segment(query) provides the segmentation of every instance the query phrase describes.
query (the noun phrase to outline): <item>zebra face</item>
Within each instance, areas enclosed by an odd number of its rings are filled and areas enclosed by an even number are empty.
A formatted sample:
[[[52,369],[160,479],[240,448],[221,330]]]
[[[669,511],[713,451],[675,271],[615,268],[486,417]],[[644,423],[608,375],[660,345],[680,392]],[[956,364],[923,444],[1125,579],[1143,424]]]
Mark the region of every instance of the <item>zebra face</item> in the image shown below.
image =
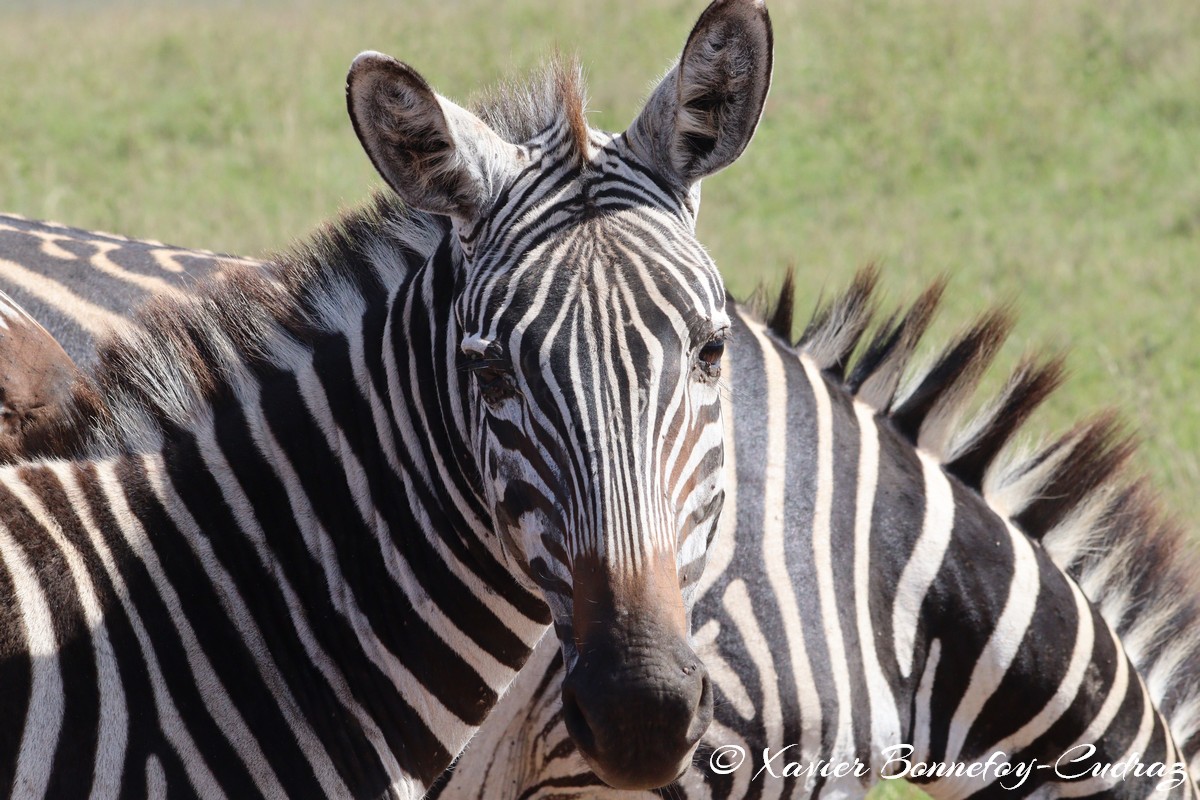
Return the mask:
[[[350,71],[347,99],[359,138],[383,177],[412,206],[451,217],[454,229],[455,311],[465,411],[482,493],[513,570],[538,586],[551,609],[568,671],[563,690],[564,719],[581,752],[598,775],[616,788],[643,789],[665,785],[683,772],[712,717],[712,695],[706,671],[688,643],[692,594],[723,502],[719,387],[720,359],[728,324],[720,275],[693,235],[699,180],[733,161],[748,143],[762,110],[771,74],[771,31],[764,5],[756,0],[717,0],[700,17],[679,60],[626,133],[612,136],[587,127],[577,73],[562,69],[518,101],[502,99],[475,115],[439,96],[409,67],[377,53],[362,54]]]
[[[483,317],[493,335],[467,334],[462,341],[464,363],[472,377],[471,392],[483,480],[499,533],[516,561],[540,587],[553,615],[568,672],[563,692],[564,716],[572,734],[599,774],[615,786],[659,785],[675,778],[711,719],[711,690],[704,668],[689,645],[691,598],[724,499],[719,386],[720,356],[728,326],[719,276],[708,259],[668,258],[631,233],[648,224],[645,210],[631,210],[565,230],[549,252],[578,251],[567,263],[549,255],[519,266],[506,282],[502,305]],[[673,232],[681,251],[692,236],[688,227],[677,223]],[[659,238],[670,229],[653,220]]]

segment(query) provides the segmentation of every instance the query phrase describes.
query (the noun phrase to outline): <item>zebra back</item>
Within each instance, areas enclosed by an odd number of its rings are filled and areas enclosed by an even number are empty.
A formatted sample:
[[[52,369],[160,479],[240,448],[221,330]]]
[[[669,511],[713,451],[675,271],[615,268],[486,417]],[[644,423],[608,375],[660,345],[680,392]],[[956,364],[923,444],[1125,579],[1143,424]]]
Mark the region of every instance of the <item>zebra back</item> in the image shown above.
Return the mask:
[[[225,264],[259,264],[256,260],[81,229],[7,213],[0,216],[0,289],[42,323],[75,363],[84,367],[94,362],[96,338],[107,331],[121,327],[129,314],[155,294],[173,295],[192,288],[202,279],[218,272]]]

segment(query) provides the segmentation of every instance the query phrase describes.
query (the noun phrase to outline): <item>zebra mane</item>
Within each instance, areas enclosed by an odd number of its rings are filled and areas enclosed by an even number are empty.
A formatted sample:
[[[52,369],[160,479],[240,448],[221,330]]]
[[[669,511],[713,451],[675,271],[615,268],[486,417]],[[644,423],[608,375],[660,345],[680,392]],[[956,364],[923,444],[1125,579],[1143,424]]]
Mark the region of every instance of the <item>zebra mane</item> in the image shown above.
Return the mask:
[[[27,430],[18,453],[0,452],[0,463],[42,457],[103,457],[122,452],[152,452],[161,447],[164,430],[186,426],[218,400],[258,374],[303,365],[320,340],[361,324],[362,314],[371,302],[379,303],[434,251],[449,229],[446,220],[405,208],[395,195],[379,193],[363,207],[324,224],[315,234],[264,264],[230,262],[216,275],[201,281],[185,295],[155,297],[133,313],[125,326],[110,331],[98,342],[96,362],[77,379],[66,408],[42,429]]]
[[[1200,560],[1181,527],[1167,517],[1145,479],[1133,474],[1129,464],[1137,444],[1114,412],[1102,412],[1045,445],[1025,448],[1007,446],[1031,414],[1063,382],[1064,358],[1027,356],[1013,370],[1003,388],[970,421],[962,422],[980,378],[989,367],[1013,326],[1008,308],[991,309],[939,351],[927,368],[910,369],[914,354],[936,310],[946,282],[937,280],[903,313],[892,313],[879,323],[874,294],[879,277],[876,267],[861,270],[844,293],[820,304],[799,340],[792,341],[794,281],[790,269],[773,310],[765,316],[772,332],[817,364],[832,384],[870,407],[909,443],[937,457],[945,471],[979,494],[995,512],[1042,546],[1057,566],[1072,577],[1118,636],[1183,752],[1192,756],[1200,745]],[[876,330],[862,348],[860,342],[873,323]]]
[[[551,126],[566,125],[577,154],[587,154],[589,130],[585,115],[587,100],[582,68],[576,58],[558,54],[526,80],[502,83],[472,99],[469,108],[507,141],[516,144],[528,142]]]

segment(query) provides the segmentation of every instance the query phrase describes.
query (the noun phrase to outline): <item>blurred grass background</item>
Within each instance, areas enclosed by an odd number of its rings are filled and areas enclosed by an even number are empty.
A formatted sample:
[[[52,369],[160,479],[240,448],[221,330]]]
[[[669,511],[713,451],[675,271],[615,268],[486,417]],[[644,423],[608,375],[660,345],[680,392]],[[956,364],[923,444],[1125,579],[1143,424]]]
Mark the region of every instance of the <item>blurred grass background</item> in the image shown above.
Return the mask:
[[[939,332],[946,335],[991,302],[1015,299],[1022,318],[1004,359],[1031,348],[1070,349],[1073,379],[1038,422],[1053,431],[1106,404],[1120,406],[1146,439],[1142,462],[1186,526],[1200,524],[1200,419],[1195,400],[1200,378],[1200,5],[1192,0],[1009,0],[889,0],[776,2],[771,7],[776,33],[775,84],[758,137],[737,166],[707,182],[699,231],[738,297],[794,264],[805,307],[871,260],[881,263],[890,296],[907,299],[939,272],[953,276]],[[15,0],[0,8],[0,210],[186,245],[256,255],[285,245],[340,208],[358,203],[377,182],[343,111],[346,66],[360,49],[380,49],[414,64],[442,93],[461,99],[501,76],[533,66],[556,46],[579,53],[592,78],[593,125],[620,130],[632,119],[652,82],[678,52],[703,0],[634,0],[604,5],[560,0],[356,2],[79,2]]]

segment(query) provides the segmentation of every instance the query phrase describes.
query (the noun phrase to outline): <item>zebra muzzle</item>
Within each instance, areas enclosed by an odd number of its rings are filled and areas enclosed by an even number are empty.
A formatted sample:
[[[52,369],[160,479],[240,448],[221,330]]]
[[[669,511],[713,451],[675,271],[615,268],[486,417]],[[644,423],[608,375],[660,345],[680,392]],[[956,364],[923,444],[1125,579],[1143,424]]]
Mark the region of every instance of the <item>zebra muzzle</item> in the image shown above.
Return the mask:
[[[617,789],[653,789],[674,781],[689,765],[696,747],[712,720],[713,706],[712,688],[706,668],[688,643],[678,586],[642,586],[629,591],[613,590],[610,581],[593,582],[581,575],[577,560],[574,611],[574,632],[578,655],[563,684],[562,696],[564,721],[579,750],[598,777]],[[664,596],[657,596],[656,588],[662,588]]]

